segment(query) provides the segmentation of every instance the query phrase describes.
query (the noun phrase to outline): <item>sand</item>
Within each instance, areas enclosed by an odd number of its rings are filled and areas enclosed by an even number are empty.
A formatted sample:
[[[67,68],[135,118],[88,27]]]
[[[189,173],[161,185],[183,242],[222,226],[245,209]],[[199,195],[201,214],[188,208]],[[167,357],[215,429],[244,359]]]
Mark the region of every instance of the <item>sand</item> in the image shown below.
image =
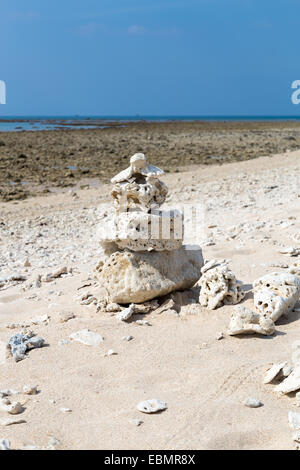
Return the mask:
[[[22,389],[24,385],[38,385],[40,394],[28,398],[22,417],[26,423],[0,429],[1,436],[10,440],[13,448],[22,448],[26,443],[44,447],[52,436],[61,441],[61,449],[291,449],[294,445],[287,412],[299,410],[293,396],[277,397],[273,391],[274,385],[263,385],[264,374],[271,364],[290,358],[292,343],[300,338],[300,314],[296,311],[278,322],[274,337],[229,337],[226,332],[233,307],[227,306],[211,311],[189,302],[181,308],[179,316],[153,313],[135,317],[149,320],[152,326],[141,326],[135,323],[121,323],[108,313],[97,313],[95,305],[83,306],[76,299],[79,293],[93,291],[94,281],[90,276],[97,261],[98,251],[96,225],[101,220],[100,214],[109,207],[109,185],[96,188],[39,196],[22,201],[0,203],[0,277],[17,273],[30,277],[37,273],[44,274],[66,264],[74,270],[70,275],[25,292],[13,282],[0,288],[0,340],[3,347],[11,335],[19,331],[6,329],[7,322],[24,323],[47,312],[51,318],[49,324],[32,326],[33,331],[46,339],[48,346],[30,352],[27,359],[17,364],[10,358],[0,364],[0,388]],[[279,253],[280,246],[299,246],[300,186],[300,150],[221,166],[199,166],[181,173],[170,173],[163,178],[169,187],[172,208],[177,202],[201,204],[205,207],[204,228],[192,234],[193,241],[202,245],[205,258],[228,258],[237,277],[250,287],[256,278],[266,273],[286,269],[273,267],[271,263],[289,265],[296,259]],[[60,340],[68,340],[70,334],[87,328],[104,336],[104,342],[97,347],[90,347],[79,343],[59,344]],[[156,398],[168,403],[168,410],[156,415],[143,415],[135,408],[139,401]],[[265,406],[255,409],[245,407],[242,402],[249,397],[258,398]],[[59,323],[60,311],[72,311],[77,317],[66,323]],[[253,306],[250,292],[243,303],[247,306]],[[144,423],[138,427],[129,422],[137,417]],[[118,355],[104,357],[108,349],[113,349]],[[122,341],[125,335],[133,335],[132,342]],[[224,332],[224,339],[216,340],[218,332]],[[63,413],[60,408],[69,408],[73,412]],[[23,267],[27,258],[31,267]]]

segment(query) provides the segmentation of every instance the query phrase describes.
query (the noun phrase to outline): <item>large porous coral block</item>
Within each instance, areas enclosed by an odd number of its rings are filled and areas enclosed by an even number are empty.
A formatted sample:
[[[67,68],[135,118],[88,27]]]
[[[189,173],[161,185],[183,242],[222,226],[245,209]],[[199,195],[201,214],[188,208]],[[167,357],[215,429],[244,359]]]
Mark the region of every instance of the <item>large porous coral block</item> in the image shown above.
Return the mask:
[[[274,322],[279,319],[281,315],[285,314],[292,310],[300,296],[300,280],[295,274],[280,272],[273,272],[258,279],[253,283],[254,291],[254,304],[257,311],[268,315]]]
[[[238,304],[245,296],[242,286],[242,282],[238,281],[233,273],[225,262],[216,260],[210,260],[202,269],[202,276],[199,283],[201,288],[199,298],[199,302],[202,306],[207,307],[212,310],[227,304]]]
[[[106,290],[108,299],[112,302],[123,304],[132,303],[141,303],[154,298],[165,295],[176,290],[182,290],[190,288],[197,282],[201,274],[201,270],[203,263],[202,251],[200,248],[194,249],[195,247],[184,246],[179,249],[170,251],[160,252],[153,251],[149,252],[142,252],[118,251],[112,254],[103,264],[101,261],[96,269],[96,275],[102,288]]]

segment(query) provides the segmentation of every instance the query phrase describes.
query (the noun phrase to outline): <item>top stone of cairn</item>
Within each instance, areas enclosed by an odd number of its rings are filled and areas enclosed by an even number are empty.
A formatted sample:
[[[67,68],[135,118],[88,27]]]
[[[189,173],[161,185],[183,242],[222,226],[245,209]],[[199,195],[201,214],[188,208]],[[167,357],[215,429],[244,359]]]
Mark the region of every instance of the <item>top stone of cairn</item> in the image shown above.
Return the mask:
[[[168,190],[166,185],[157,178],[165,172],[157,167],[147,163],[146,156],[140,152],[131,157],[129,167],[113,177],[111,181],[114,185],[111,193],[114,200],[114,204],[117,212],[127,212],[130,210],[148,212],[161,206],[165,201]]]
[[[151,176],[153,177],[157,177],[164,174],[163,170],[157,167],[147,163],[146,156],[142,153],[135,153],[130,159],[130,166],[126,169],[122,171],[112,178],[111,181],[113,184],[118,183],[129,181],[135,176],[141,175],[147,177]]]

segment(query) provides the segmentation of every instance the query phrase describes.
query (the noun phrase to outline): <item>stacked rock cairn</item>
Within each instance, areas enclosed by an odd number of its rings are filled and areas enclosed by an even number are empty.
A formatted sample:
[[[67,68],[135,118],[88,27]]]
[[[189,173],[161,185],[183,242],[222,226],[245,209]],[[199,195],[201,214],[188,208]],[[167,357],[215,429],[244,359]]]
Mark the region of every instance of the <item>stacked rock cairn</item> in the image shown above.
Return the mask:
[[[173,291],[191,288],[199,280],[203,264],[202,249],[198,246],[183,245],[184,228],[183,215],[179,210],[164,211],[159,208],[165,202],[168,191],[168,187],[158,178],[165,173],[161,169],[147,163],[145,155],[137,152],[130,160],[130,166],[112,178],[113,188],[111,194],[114,201],[114,208],[101,224],[99,238],[102,251],[101,258],[96,268],[95,275],[105,292],[106,300],[120,304],[141,303],[168,294]]]

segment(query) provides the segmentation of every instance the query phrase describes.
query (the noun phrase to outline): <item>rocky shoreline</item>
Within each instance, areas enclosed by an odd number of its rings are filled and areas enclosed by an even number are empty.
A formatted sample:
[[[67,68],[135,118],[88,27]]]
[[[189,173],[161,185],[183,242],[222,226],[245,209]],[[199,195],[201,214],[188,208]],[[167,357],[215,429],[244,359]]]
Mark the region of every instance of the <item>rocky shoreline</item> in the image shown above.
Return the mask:
[[[269,122],[216,122],[200,121],[186,122],[182,121],[152,122],[139,121],[122,123],[109,123],[109,127],[103,121],[101,128],[93,129],[58,130],[29,132],[0,132],[0,201],[22,200],[32,196],[74,188],[106,184],[133,152],[140,151],[145,153],[154,165],[160,164],[171,172],[184,171],[200,165],[218,165],[231,162],[247,160],[261,156],[296,150],[300,148],[300,122],[295,121]]]

